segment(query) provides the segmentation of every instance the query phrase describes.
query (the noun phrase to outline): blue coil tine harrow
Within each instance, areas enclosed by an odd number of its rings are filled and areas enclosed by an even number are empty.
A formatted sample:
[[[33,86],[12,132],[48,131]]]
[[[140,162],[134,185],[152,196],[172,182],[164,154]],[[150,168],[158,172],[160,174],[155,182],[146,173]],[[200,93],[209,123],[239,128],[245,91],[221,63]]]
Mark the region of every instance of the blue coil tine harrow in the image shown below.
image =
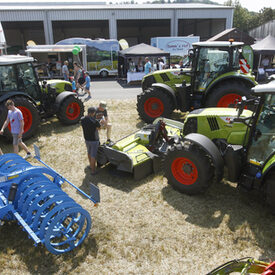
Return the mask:
[[[33,166],[21,157],[15,154],[5,154],[0,157],[0,221],[11,220],[17,220],[19,223],[34,241],[36,245],[42,243],[52,254],[61,254],[70,251],[80,245],[88,235],[91,227],[92,222],[89,213],[65,193],[61,188],[62,183],[67,182],[83,195],[96,204],[100,201],[99,189],[95,186],[91,184],[91,197],[54,170],[40,159],[40,153],[38,147],[35,146],[36,155],[35,158],[45,166]]]

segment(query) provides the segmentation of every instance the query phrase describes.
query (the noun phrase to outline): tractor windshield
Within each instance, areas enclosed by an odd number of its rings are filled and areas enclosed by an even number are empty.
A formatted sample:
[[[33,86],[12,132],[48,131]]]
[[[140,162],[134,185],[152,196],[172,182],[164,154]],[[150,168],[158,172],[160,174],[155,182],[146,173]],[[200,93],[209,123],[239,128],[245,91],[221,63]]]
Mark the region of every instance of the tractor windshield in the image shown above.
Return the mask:
[[[8,65],[10,66],[0,66],[0,92],[6,92],[13,91],[17,89],[17,81],[15,71],[13,65]]]
[[[12,92],[19,91],[24,92],[28,94],[35,99],[39,99],[40,88],[39,87],[35,72],[31,63],[22,63],[20,64],[16,64],[10,65],[0,66],[0,92]]]
[[[209,83],[219,75],[224,73],[228,71],[229,69],[229,56],[230,58],[229,48],[223,48],[225,47],[219,48],[207,48],[202,47],[199,52],[198,60],[197,65],[196,71],[197,71],[199,86],[199,90],[202,91],[206,88]]]
[[[265,103],[263,107],[262,111],[259,117],[255,133],[250,150],[249,149],[248,159],[255,161],[261,164],[263,164],[266,160],[275,150],[275,95],[269,94],[266,97]]]

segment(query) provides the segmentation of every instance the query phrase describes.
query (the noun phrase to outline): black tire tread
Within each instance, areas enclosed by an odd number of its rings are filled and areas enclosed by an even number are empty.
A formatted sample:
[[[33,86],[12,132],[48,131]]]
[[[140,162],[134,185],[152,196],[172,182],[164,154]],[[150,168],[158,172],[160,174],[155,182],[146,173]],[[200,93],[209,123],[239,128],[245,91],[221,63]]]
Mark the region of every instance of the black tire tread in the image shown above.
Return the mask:
[[[209,187],[214,180],[214,168],[211,161],[209,156],[200,148],[198,146],[193,144],[189,145],[189,148],[184,146],[183,143],[174,145],[170,148],[166,154],[164,161],[164,174],[167,179],[169,184],[175,189],[182,193],[187,193],[185,194],[193,195],[205,192]],[[190,185],[185,185],[177,181],[174,177],[171,171],[171,165],[173,161],[176,157],[180,157],[185,156],[193,161],[197,167],[199,171],[198,180],[194,184]],[[190,158],[194,157],[196,161]]]
[[[137,97],[137,111],[141,119],[147,123],[151,123],[157,118],[153,118],[147,115],[144,110],[144,103],[151,97],[156,97],[161,99],[164,105],[164,111],[162,115],[160,116],[165,117],[170,117],[174,109],[174,105],[171,97],[168,95],[163,91],[155,87],[151,87],[147,89],[146,89],[140,94]]]
[[[275,170],[274,170],[270,172],[269,173],[265,181],[266,191],[266,201],[269,208],[272,214],[275,215]]]
[[[215,87],[207,97],[205,103],[205,107],[216,107],[218,103],[219,100],[225,95],[233,92],[241,96],[246,96],[247,98],[251,98],[250,88],[246,86],[243,82],[234,80],[236,81],[229,81],[223,82],[219,85]]]
[[[75,124],[79,122],[84,113],[84,106],[81,100],[73,96],[68,96],[70,97],[66,97],[61,103],[59,109],[57,113],[57,116],[60,121],[61,122],[66,125],[70,125]],[[76,119],[72,120],[68,119],[66,115],[66,109],[69,104],[73,102],[77,102],[79,104],[80,108],[80,113],[78,117]]]

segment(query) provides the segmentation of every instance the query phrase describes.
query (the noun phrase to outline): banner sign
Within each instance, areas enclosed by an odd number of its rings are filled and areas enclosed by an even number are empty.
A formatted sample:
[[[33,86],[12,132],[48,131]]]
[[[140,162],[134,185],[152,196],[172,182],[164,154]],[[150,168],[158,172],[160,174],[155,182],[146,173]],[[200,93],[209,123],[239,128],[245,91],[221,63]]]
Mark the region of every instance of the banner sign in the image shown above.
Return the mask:
[[[151,38],[151,45],[158,48],[170,53],[170,55],[184,56],[188,54],[188,50],[192,48],[192,43],[199,42],[200,38],[199,36],[191,36],[189,37],[157,37]]]

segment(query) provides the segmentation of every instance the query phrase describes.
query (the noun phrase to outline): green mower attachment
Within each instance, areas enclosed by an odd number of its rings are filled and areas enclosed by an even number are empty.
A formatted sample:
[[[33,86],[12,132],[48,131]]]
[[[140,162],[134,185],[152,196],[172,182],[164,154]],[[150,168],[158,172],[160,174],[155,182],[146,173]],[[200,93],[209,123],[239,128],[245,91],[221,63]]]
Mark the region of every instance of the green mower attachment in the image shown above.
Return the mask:
[[[245,257],[247,258],[236,259],[228,262],[220,266],[208,273],[206,274],[209,275],[220,275],[235,274],[239,274],[243,275],[248,274],[255,274],[270,275],[274,275],[275,273],[275,261],[271,263],[269,263],[257,260],[250,257]]]
[[[100,166],[110,163],[115,166],[118,170],[132,173],[137,180],[145,177],[154,172],[155,173],[160,170],[161,162],[161,158],[167,150],[171,144],[179,143],[179,137],[183,128],[183,123],[180,122],[162,118],[158,118],[151,124],[145,126],[139,130],[125,137],[114,143],[104,144],[99,147],[97,157],[97,161]]]

